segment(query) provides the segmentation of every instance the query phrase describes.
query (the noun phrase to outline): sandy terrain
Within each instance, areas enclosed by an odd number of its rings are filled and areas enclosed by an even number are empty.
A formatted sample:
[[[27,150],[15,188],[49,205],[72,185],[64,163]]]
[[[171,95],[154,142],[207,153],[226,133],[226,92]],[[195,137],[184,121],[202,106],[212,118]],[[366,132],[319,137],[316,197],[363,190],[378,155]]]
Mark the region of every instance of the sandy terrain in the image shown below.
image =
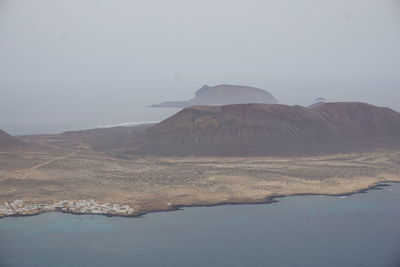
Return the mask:
[[[195,157],[179,158],[165,158],[153,157],[130,159],[120,159],[108,156],[75,143],[74,147],[54,147],[45,151],[28,153],[24,151],[4,152],[0,154],[0,203],[20,199],[29,203],[41,203],[65,200],[75,200],[94,199],[98,202],[108,202],[129,205],[135,209],[135,214],[156,210],[168,210],[175,206],[208,205],[227,203],[252,203],[263,202],[266,198],[276,195],[303,194],[343,194],[365,189],[381,181],[400,181],[400,152],[379,152],[364,154],[335,155],[318,157],[276,158],[266,157],[230,158]]]

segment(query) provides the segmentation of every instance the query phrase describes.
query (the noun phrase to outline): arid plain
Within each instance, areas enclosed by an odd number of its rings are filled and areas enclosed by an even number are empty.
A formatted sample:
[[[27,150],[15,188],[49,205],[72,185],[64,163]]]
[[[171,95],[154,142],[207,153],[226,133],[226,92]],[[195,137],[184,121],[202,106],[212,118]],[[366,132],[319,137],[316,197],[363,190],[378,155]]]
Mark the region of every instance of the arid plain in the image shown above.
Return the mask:
[[[346,194],[366,189],[383,181],[400,181],[400,152],[383,150],[378,152],[368,153],[339,154],[323,156],[305,157],[184,157],[135,157],[117,158],[92,149],[87,144],[77,141],[59,139],[58,135],[22,137],[21,140],[41,146],[40,149],[5,151],[0,153],[0,203],[19,199],[29,203],[51,203],[64,200],[73,201],[93,199],[99,203],[115,203],[131,206],[134,210],[133,215],[139,215],[150,211],[171,210],[179,206],[208,205],[231,203],[262,203],[277,195],[308,194]]]

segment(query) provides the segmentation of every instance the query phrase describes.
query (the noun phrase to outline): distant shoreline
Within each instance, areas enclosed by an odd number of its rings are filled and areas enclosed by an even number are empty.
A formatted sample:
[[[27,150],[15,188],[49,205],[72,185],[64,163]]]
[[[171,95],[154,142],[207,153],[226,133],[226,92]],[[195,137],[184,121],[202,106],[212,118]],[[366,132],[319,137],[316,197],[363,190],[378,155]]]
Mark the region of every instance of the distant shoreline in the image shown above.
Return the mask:
[[[104,125],[99,125],[94,128],[97,129],[108,128],[119,127],[125,127],[136,126],[146,124],[155,124],[161,122],[159,121],[142,121],[140,122],[125,122],[116,124]]]
[[[131,216],[120,216],[123,217],[141,217],[147,214],[159,212],[166,212],[182,210],[185,208],[200,207],[212,207],[230,205],[257,205],[277,203],[279,202],[279,199],[290,197],[301,196],[319,196],[338,197],[349,196],[366,193],[371,190],[381,190],[382,188],[390,186],[390,184],[400,184],[400,181],[393,181],[389,180],[387,181],[383,181],[375,183],[375,184],[363,189],[361,189],[346,193],[332,194],[307,193],[283,194],[278,194],[267,197],[261,200],[257,200],[245,202],[224,202],[212,204],[202,204],[184,205],[180,205],[172,206],[172,209],[162,210],[163,209],[158,210],[144,211],[137,215]],[[108,217],[114,217],[112,215]]]
[[[178,205],[171,205],[169,209],[152,209],[141,211],[137,213],[126,215],[121,214],[105,213],[80,213],[62,210],[60,209],[41,211],[28,214],[14,214],[10,215],[0,216],[0,220],[3,219],[13,217],[27,217],[40,215],[46,213],[51,213],[58,212],[67,214],[78,215],[96,215],[110,217],[140,218],[147,214],[165,212],[184,210],[184,208],[201,207],[212,207],[230,205],[256,205],[278,203],[280,199],[289,197],[302,196],[320,196],[337,197],[350,196],[358,194],[362,194],[366,193],[371,190],[380,190],[393,184],[400,184],[399,181],[388,180],[378,182],[366,188],[357,190],[350,192],[346,193],[330,194],[308,193],[282,194],[277,194],[269,196],[263,199],[258,200],[240,201],[229,201],[212,204],[200,204]]]

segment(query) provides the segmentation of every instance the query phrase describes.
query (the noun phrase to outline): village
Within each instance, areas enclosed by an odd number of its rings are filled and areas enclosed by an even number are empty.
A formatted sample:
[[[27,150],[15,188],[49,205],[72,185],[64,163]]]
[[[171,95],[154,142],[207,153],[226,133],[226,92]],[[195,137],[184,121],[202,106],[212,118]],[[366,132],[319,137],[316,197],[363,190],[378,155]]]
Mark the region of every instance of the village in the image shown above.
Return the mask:
[[[42,212],[59,211],[68,213],[85,214],[96,214],[113,215],[124,216],[133,215],[134,209],[127,205],[122,205],[110,203],[104,203],[100,204],[93,200],[86,200],[72,201],[64,200],[52,203],[38,204],[27,203],[21,200],[16,200],[9,202],[4,202],[3,205],[0,205],[0,217],[11,216],[17,216],[32,215],[37,214]]]

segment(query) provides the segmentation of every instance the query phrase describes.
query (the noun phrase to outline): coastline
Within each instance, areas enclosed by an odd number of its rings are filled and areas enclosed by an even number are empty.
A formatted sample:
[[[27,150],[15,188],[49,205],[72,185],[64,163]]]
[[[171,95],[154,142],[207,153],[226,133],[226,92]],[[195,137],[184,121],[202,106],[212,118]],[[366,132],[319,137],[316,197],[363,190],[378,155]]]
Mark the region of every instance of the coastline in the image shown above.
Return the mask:
[[[390,186],[390,184],[400,184],[400,181],[387,180],[378,182],[366,188],[353,191],[346,193],[333,194],[313,193],[305,193],[283,194],[276,194],[268,196],[263,199],[259,200],[251,200],[246,202],[236,201],[231,201],[223,202],[212,204],[202,204],[180,205],[175,205],[170,209],[164,209],[144,211],[137,215],[129,216],[120,216],[123,217],[134,217],[138,218],[151,213],[162,212],[166,212],[182,210],[185,208],[198,207],[212,207],[230,205],[257,205],[278,203],[280,199],[289,197],[300,196],[320,196],[337,197],[350,196],[354,195],[367,193],[371,190],[381,190],[382,188]],[[112,215],[108,217],[113,217]]]
[[[217,158],[191,157],[187,158],[157,157],[130,159],[121,159],[107,156],[91,150],[85,149],[79,152],[77,150],[59,151],[54,154],[29,154],[22,152],[1,155],[2,164],[8,168],[0,169],[0,215],[27,216],[50,211],[61,211],[76,214],[99,214],[109,216],[138,217],[151,212],[174,211],[185,207],[246,204],[260,204],[273,202],[280,197],[296,195],[327,195],[342,196],[356,193],[375,186],[379,183],[387,181],[400,181],[400,152],[383,151],[363,154],[340,154],[312,157],[279,158],[269,157],[243,158]]]
[[[182,210],[185,208],[198,207],[210,207],[230,205],[256,205],[278,203],[279,199],[296,196],[318,196],[341,197],[367,193],[371,190],[380,190],[393,184],[400,183],[400,181],[390,180],[384,180],[375,183],[368,187],[349,192],[335,194],[313,193],[312,192],[308,193],[280,194],[274,194],[261,199],[250,199],[247,201],[228,201],[212,203],[209,204],[205,203],[182,205],[171,205],[166,209],[152,209],[144,210],[128,214],[116,214],[115,212],[105,213],[77,212],[67,210],[63,210],[60,208],[56,208],[52,210],[41,210],[36,212],[20,214],[19,213],[7,215],[0,214],[0,219],[11,217],[26,217],[39,215],[52,212],[58,212],[75,215],[97,215],[109,217],[141,218],[146,215],[151,213],[168,212]]]

